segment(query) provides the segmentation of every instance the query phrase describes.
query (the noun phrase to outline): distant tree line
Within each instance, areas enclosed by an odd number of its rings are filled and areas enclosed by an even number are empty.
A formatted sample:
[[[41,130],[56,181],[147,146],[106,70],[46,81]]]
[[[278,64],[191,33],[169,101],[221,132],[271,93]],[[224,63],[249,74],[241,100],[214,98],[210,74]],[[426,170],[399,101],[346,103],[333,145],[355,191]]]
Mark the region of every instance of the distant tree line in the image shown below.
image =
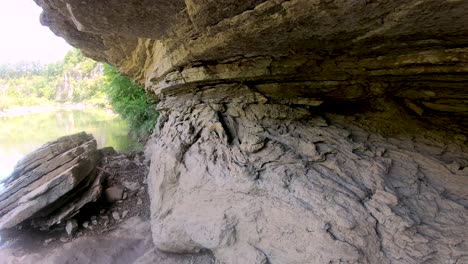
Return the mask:
[[[22,62],[11,64],[0,64],[0,111],[6,108],[19,106],[44,105],[62,103],[84,103],[102,107],[110,107],[128,121],[138,136],[142,136],[151,132],[156,122],[157,114],[154,105],[149,99],[143,89],[126,77],[119,74],[116,68],[108,65],[99,63],[86,57],[77,49],[71,49],[63,59],[54,63],[46,64],[35,62]]]
[[[105,92],[103,86],[103,81],[102,64],[96,62],[86,57],[77,49],[72,49],[63,59],[54,63],[46,64],[42,64],[38,62],[23,62],[4,64],[0,64],[0,109],[10,107],[32,105],[41,105],[62,102],[81,102],[99,104],[105,104]]]
[[[17,78],[34,75],[40,75],[48,71],[49,66],[56,66],[52,64],[46,65],[48,64],[42,64],[39,62],[34,62],[22,61],[20,62],[12,63],[0,64],[0,79],[8,79]]]

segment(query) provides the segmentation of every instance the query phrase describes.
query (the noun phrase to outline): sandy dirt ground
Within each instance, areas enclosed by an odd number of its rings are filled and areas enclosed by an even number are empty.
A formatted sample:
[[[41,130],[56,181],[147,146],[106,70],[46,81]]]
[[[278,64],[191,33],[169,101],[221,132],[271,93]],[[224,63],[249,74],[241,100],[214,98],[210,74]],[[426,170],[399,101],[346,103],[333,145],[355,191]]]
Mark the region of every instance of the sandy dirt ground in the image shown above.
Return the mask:
[[[150,225],[149,200],[145,178],[146,169],[142,153],[120,154],[104,157],[98,168],[99,173],[105,174],[107,179],[104,183],[104,190],[111,187],[120,188],[123,192],[122,199],[111,203],[107,201],[104,194],[99,201],[83,208],[75,218],[80,228],[70,236],[65,232],[64,223],[49,230],[36,230],[23,225],[19,228],[0,232],[2,239],[0,243],[0,264],[59,263],[80,264],[85,263],[110,264],[147,263],[176,264],[205,264],[214,263],[214,259],[209,252],[193,255],[180,255],[164,253],[155,249],[152,240]]]

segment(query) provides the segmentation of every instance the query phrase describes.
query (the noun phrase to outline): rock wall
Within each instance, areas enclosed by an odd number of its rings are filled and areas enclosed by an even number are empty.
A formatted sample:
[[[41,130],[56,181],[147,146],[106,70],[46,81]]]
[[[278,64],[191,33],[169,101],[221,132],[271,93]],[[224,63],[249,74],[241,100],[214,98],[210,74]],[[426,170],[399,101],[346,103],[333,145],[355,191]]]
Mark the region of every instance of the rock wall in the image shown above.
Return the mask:
[[[219,263],[468,263],[467,223],[468,219],[468,149],[467,142],[468,92],[468,58],[467,1],[446,1],[424,0],[396,1],[253,0],[240,2],[235,0],[119,1],[36,0],[44,9],[42,22],[90,57],[116,65],[123,72],[144,85],[147,92],[159,96],[160,119],[146,150],[151,161],[149,179],[153,239],[158,248],[173,252],[194,252],[206,249],[213,251]]]
[[[357,104],[340,106],[340,113],[332,113],[324,106],[272,104],[264,94],[244,86],[218,85],[195,93],[167,97],[159,106],[161,113],[157,131],[148,145],[151,156],[150,184],[152,196],[153,238],[159,248],[173,252],[192,252],[204,249],[212,249],[220,263],[463,263],[467,261],[468,214],[467,169],[468,161],[466,136],[426,128],[424,123],[408,115],[396,104],[382,100],[373,103],[372,110],[356,113]]]

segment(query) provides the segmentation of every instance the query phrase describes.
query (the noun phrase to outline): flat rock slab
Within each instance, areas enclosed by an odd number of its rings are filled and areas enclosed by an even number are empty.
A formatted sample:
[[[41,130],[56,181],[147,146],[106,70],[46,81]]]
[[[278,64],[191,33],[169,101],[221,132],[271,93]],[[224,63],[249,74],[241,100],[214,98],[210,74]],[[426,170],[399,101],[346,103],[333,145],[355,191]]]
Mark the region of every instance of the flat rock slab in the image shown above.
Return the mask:
[[[28,155],[19,162],[11,176],[4,181],[6,185],[0,194],[0,230],[13,227],[32,217],[43,209],[55,203],[65,195],[76,188],[82,181],[92,175],[99,158],[96,141],[92,135],[83,132],[76,134],[62,137],[52,142],[46,144]]]
[[[54,206],[52,205],[41,211],[45,215],[42,217],[38,216],[37,218],[33,219],[31,224],[35,227],[46,228],[65,221],[71,218],[77,214],[83,206],[89,203],[97,201],[101,195],[102,191],[102,183],[105,177],[101,174],[97,175],[99,176],[94,177],[90,176],[83,185],[82,188],[77,187],[78,190],[72,191],[70,195],[66,195],[72,197],[66,204],[62,205]]]

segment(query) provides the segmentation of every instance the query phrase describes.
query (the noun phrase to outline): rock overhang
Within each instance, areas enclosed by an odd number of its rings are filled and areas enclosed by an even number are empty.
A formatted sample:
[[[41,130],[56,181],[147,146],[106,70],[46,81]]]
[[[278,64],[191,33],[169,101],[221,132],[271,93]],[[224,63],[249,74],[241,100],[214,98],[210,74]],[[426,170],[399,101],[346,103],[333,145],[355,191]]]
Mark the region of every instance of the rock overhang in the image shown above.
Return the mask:
[[[224,263],[303,263],[307,262],[402,263],[466,259],[466,231],[462,228],[467,218],[466,206],[467,138],[468,29],[465,15],[468,5],[467,1],[399,0],[326,1],[322,0],[254,0],[241,2],[232,0],[138,1],[106,1],[36,0],[44,9],[43,22],[58,34],[93,58],[110,63],[160,97],[160,118],[146,150],[151,162],[147,179],[151,201],[153,241],[158,248],[177,253],[209,249]],[[127,19],[129,14],[149,20]],[[114,21],[121,12],[123,20]]]
[[[145,47],[144,60],[152,60],[158,65],[157,74],[159,78],[176,68],[196,63],[200,61],[220,61],[237,56],[267,56],[278,57],[293,54],[313,54],[332,57],[343,55],[358,57],[377,57],[381,55],[403,55],[409,51],[461,47],[465,47],[468,39],[465,13],[468,8],[466,1],[435,1],[429,0],[419,1],[358,1],[252,0],[239,2],[234,0],[212,1],[182,0],[174,1],[114,1],[36,0],[43,9],[42,22],[75,46],[84,50],[95,57],[106,59],[110,62],[122,66],[122,62],[113,61],[112,52],[120,52],[122,61],[135,59],[139,49],[132,45],[129,49],[127,41]],[[91,49],[93,42],[98,42],[105,47]],[[153,40],[155,44],[148,46],[148,40]],[[136,63],[135,67],[145,66]],[[162,58],[170,61],[166,63]]]
[[[444,122],[454,116],[457,124],[453,126],[458,131],[464,130],[468,113],[466,86],[468,79],[468,19],[465,15],[468,9],[468,1],[440,1],[426,0],[396,1],[364,0],[360,1],[252,0],[239,2],[234,0],[212,1],[187,0],[129,1],[107,0],[98,2],[71,0],[36,0],[44,11],[41,17],[41,22],[90,57],[117,66],[120,71],[142,84],[149,93],[160,95],[189,92],[218,84],[246,84],[265,93],[270,98],[286,96],[301,103],[303,97],[318,101],[335,100],[355,101],[389,97],[399,102],[417,116],[436,116]]]
[[[189,92],[218,84],[246,84],[265,93],[268,98],[288,97],[290,103],[303,101],[301,97],[317,101],[338,100],[355,101],[389,97],[399,102],[416,116],[440,120],[434,123],[445,123],[453,117],[457,124],[449,126],[460,132],[467,127],[466,121],[468,114],[466,86],[468,82],[468,32],[467,23],[468,1],[440,1],[426,0],[396,1],[364,0],[360,1],[252,0],[239,2],[234,0],[212,1],[186,0],[130,1],[109,0],[96,2],[71,0],[36,0],[43,9],[41,22],[90,57],[117,66],[120,71],[142,84],[149,93],[160,95]]]

